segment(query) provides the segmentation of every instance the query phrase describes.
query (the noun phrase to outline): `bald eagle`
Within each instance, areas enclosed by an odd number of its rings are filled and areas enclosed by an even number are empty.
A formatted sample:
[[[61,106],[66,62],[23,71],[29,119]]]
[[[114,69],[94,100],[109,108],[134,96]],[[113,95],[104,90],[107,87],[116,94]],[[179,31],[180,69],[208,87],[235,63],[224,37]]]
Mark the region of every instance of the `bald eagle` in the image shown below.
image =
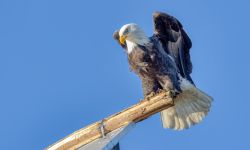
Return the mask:
[[[153,13],[154,33],[152,37],[147,37],[138,25],[133,23],[127,24],[123,26],[118,30],[114,32],[113,36],[117,41],[126,51],[128,58],[128,60],[131,70],[138,75],[142,82],[142,87],[144,96],[148,95],[152,92],[156,92],[160,89],[172,91],[175,105],[172,107],[161,112],[161,119],[164,128],[169,128],[177,130],[180,130],[188,128],[202,121],[209,111],[211,106],[212,98],[197,88],[195,86],[193,81],[190,76],[192,69],[192,65],[190,58],[189,50],[192,45],[191,41],[179,21],[175,18],[167,14],[159,12]]]

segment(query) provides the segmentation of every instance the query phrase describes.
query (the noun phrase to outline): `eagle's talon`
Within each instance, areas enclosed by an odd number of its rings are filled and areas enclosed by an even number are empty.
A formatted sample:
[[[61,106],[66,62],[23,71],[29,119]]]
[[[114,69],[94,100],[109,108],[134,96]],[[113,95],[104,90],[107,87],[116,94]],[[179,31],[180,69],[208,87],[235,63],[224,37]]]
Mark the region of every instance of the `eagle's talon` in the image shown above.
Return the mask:
[[[149,100],[151,98],[154,96],[155,96],[156,93],[155,92],[151,92],[151,93],[145,96],[145,99]]]
[[[158,89],[156,92],[156,94],[158,94],[166,90],[161,89]]]
[[[170,90],[170,94],[172,98],[176,98],[179,93],[180,95],[180,92],[176,90]]]
[[[138,65],[136,66],[143,67],[147,67],[149,64],[146,62],[141,62],[136,64]]]

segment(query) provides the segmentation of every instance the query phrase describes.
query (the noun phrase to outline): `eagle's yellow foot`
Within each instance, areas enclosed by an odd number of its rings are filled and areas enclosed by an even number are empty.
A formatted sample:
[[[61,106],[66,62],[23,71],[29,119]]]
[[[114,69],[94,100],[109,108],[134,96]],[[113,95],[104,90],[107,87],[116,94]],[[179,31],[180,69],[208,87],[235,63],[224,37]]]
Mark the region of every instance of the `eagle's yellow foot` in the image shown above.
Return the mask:
[[[146,100],[148,100],[157,94],[154,92],[152,92],[146,96],[145,97]]]
[[[180,92],[176,90],[169,90],[170,94],[172,98],[176,98],[179,93],[180,95]]]
[[[142,67],[146,67],[150,65],[146,62],[139,62],[141,63],[137,63],[137,66]]]
[[[160,89],[158,89],[156,93],[158,94],[162,92],[166,92],[166,90]]]
[[[157,93],[166,92],[168,96],[169,95],[171,98],[175,98],[179,93],[180,95],[180,92],[176,90],[171,90],[159,89],[157,92]]]

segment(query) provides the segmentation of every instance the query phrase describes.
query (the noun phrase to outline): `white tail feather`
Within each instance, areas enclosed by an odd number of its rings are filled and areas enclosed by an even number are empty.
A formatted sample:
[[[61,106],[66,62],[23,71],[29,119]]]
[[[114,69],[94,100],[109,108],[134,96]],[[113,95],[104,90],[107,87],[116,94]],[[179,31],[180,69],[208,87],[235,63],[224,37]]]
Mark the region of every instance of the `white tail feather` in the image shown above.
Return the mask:
[[[161,114],[162,123],[164,128],[170,128],[175,130],[179,130],[186,129],[202,121],[202,119],[206,116],[209,111],[211,106],[212,98],[197,88],[188,81],[187,80],[182,78],[180,82],[181,84],[182,93],[178,94],[176,98],[174,100],[174,104],[176,104],[172,107],[162,111]]]

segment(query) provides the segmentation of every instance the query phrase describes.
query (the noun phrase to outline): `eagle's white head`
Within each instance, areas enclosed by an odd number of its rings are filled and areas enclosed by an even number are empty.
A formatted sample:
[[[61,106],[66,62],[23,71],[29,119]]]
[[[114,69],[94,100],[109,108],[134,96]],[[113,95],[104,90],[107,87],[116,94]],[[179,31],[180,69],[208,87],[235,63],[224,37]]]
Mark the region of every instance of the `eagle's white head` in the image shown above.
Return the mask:
[[[133,44],[146,45],[148,42],[149,44],[149,39],[145,34],[140,28],[137,24],[131,23],[129,24],[123,25],[119,31],[119,40],[123,45],[126,41],[126,44],[133,43]]]

